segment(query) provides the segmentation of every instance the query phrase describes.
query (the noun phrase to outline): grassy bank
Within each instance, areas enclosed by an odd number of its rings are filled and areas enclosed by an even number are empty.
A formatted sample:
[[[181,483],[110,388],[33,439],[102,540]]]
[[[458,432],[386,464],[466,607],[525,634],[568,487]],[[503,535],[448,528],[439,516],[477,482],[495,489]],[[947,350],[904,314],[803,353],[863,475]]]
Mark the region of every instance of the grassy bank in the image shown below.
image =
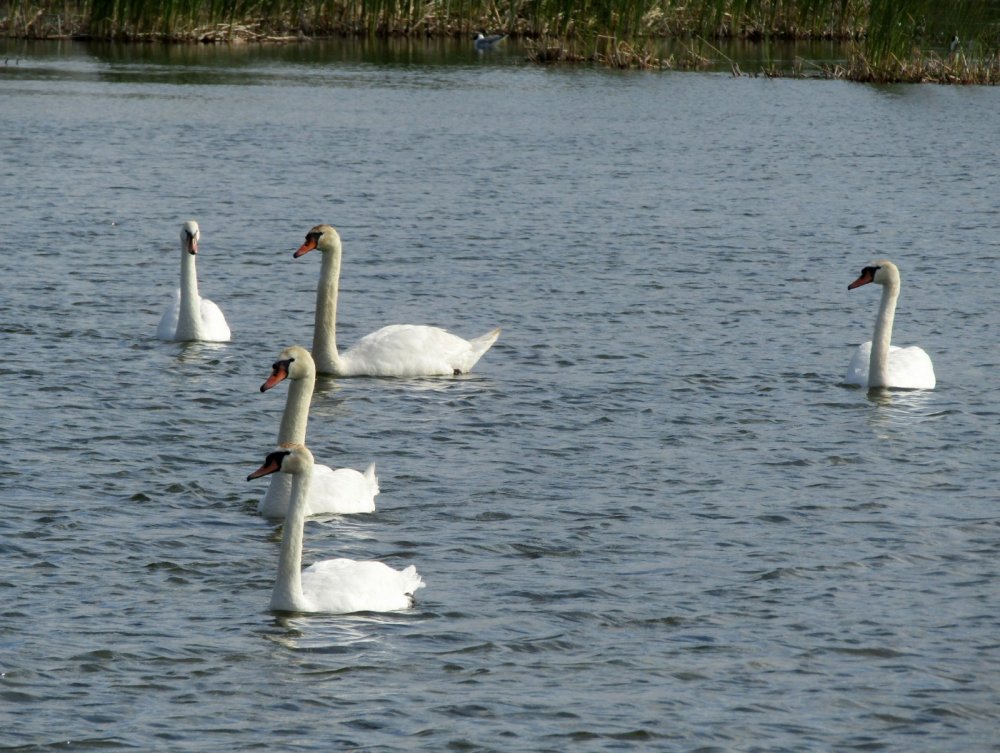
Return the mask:
[[[864,33],[868,3],[857,0],[800,0],[796,2],[752,2],[748,0],[691,0],[685,3],[666,0],[510,0],[506,3],[493,0],[260,0],[2,0],[3,26],[8,35],[35,37],[66,35],[111,39],[155,38],[173,40],[199,38],[205,29],[253,29],[272,36],[369,34],[374,35],[455,35],[483,29],[528,38],[555,38],[569,40],[604,35],[633,40],[645,37],[671,37],[696,34],[708,37],[850,38]],[[235,31],[233,40],[242,38],[243,31]]]
[[[479,30],[499,32],[529,40],[529,57],[539,63],[586,62],[622,67],[696,68],[715,60],[711,41],[723,39],[774,40],[830,39],[851,42],[853,53],[845,65],[811,73],[869,81],[1000,82],[1000,3],[995,0],[766,0],[584,0],[577,2],[562,0],[308,0],[0,0],[0,34],[26,38],[64,37],[142,41],[195,41],[204,42],[291,41],[338,35],[466,37]],[[690,52],[664,60],[650,52],[659,39],[685,39]]]

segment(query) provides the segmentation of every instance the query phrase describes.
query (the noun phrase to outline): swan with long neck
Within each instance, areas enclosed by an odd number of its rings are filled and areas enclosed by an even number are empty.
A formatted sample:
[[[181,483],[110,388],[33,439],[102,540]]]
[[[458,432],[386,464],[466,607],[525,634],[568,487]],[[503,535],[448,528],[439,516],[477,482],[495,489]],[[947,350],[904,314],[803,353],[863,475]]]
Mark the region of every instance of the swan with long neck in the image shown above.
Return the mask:
[[[846,378],[847,383],[869,388],[931,389],[937,384],[931,359],[925,351],[916,346],[902,348],[890,345],[896,307],[900,289],[900,277],[898,269],[891,261],[883,259],[872,262],[862,269],[861,275],[847,287],[849,291],[869,283],[881,285],[883,289],[872,341],[860,345],[851,360]]]
[[[300,346],[292,346],[283,350],[272,367],[272,373],[259,389],[263,392],[288,379],[289,389],[276,443],[281,447],[305,444],[307,423],[316,375],[315,365],[309,352]],[[333,469],[324,465],[314,465],[306,506],[306,515],[367,513],[375,510],[375,496],[380,492],[373,462],[363,473],[350,468]],[[258,506],[258,512],[268,518],[285,518],[291,495],[292,477],[288,474],[275,474]]]
[[[406,609],[413,605],[413,592],[424,585],[413,564],[402,570],[395,570],[378,561],[358,561],[342,558],[317,562],[305,569],[301,568],[306,501],[314,462],[311,452],[304,445],[269,453],[261,467],[247,476],[247,481],[277,472],[292,476],[292,493],[287,516],[284,523],[277,575],[270,603],[270,610],[291,612],[344,614],[358,612],[382,612]]]
[[[338,352],[336,341],[336,320],[342,252],[341,239],[336,230],[328,225],[317,225],[310,230],[301,246],[294,254],[295,259],[315,249],[321,251],[323,259],[316,301],[315,325],[312,352],[318,372],[343,377],[356,376],[411,377],[466,374],[493,344],[500,334],[500,327],[473,340],[465,340],[440,328],[421,325],[392,325],[384,327],[364,337],[342,354]]]
[[[196,221],[191,220],[184,223],[180,232],[181,248],[181,265],[180,286],[175,293],[175,297],[162,316],[157,331],[158,338],[163,340],[186,341],[228,342],[231,338],[231,331],[221,310],[214,302],[200,297],[195,263],[200,237],[200,229]]]

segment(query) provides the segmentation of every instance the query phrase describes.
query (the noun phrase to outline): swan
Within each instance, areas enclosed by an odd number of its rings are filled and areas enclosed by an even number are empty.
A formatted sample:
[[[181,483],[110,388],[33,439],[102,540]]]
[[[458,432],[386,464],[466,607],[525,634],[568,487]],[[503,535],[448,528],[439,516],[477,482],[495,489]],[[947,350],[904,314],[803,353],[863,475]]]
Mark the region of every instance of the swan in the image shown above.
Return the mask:
[[[370,464],[364,473],[348,468],[332,469],[328,466],[316,464],[313,469],[311,485],[306,500],[306,515],[336,513],[343,514],[372,512],[375,508],[374,496],[380,493],[374,464]],[[277,444],[282,447],[304,444],[309,411],[316,373],[313,360],[308,351],[299,346],[292,346],[282,350],[272,368],[272,373],[260,388],[263,393],[287,378],[291,382],[279,430]],[[266,493],[258,505],[258,512],[268,518],[285,518],[291,492],[291,477],[287,474],[278,474],[273,477]]]
[[[336,344],[336,317],[342,249],[340,236],[333,227],[324,224],[313,227],[306,236],[304,244],[293,254],[296,259],[315,249],[320,249],[323,258],[316,300],[315,326],[312,353],[318,372],[343,377],[357,376],[410,377],[441,375],[455,375],[468,372],[497,339],[501,330],[497,328],[483,336],[468,341],[437,327],[418,325],[389,325],[365,336],[343,354],[339,354]]]
[[[851,359],[845,381],[849,384],[870,388],[877,387],[911,389],[934,389],[936,381],[932,362],[927,353],[917,346],[902,348],[890,345],[894,317],[900,285],[899,269],[890,261],[884,259],[872,262],[863,269],[859,277],[847,287],[849,291],[871,282],[883,286],[880,308],[876,321],[873,340],[860,345]]]
[[[176,290],[174,299],[163,314],[157,329],[157,337],[162,340],[177,341],[193,341],[226,342],[231,339],[230,329],[220,308],[213,301],[199,297],[195,261],[201,232],[196,221],[191,220],[184,223],[181,230],[181,286]]]
[[[311,453],[304,445],[269,453],[260,468],[248,475],[247,481],[280,471],[292,478],[292,493],[283,533],[276,580],[270,603],[270,610],[293,612],[317,612],[343,614],[363,611],[382,612],[410,608],[413,603],[413,592],[425,584],[412,564],[400,572],[378,561],[356,561],[342,558],[317,562],[302,570],[301,563],[306,502],[314,461]]]

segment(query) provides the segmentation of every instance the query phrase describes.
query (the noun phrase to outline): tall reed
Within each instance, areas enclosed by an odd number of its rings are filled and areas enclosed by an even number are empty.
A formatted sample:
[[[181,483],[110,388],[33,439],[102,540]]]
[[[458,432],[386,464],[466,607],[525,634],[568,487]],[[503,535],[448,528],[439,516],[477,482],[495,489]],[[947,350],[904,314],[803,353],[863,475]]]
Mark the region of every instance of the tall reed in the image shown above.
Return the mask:
[[[919,81],[923,80],[966,81],[971,76],[989,82],[993,77],[990,71],[1000,43],[1000,6],[990,0],[967,0],[944,2],[932,0],[870,0],[868,22],[864,36],[855,46],[847,66],[848,77],[854,80],[883,81]]]

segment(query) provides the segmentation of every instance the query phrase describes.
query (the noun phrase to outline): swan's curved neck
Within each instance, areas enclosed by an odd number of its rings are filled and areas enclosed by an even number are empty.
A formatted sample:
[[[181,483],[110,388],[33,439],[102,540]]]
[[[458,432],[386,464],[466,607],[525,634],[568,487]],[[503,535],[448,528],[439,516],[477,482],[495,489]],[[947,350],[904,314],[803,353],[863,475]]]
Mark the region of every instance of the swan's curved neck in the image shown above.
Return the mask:
[[[283,611],[304,611],[304,599],[301,581],[301,566],[303,542],[303,533],[306,509],[306,497],[312,473],[311,467],[307,472],[294,474],[292,480],[290,500],[283,527],[281,550],[279,556],[278,570],[270,605],[271,609]]]
[[[315,380],[315,374],[309,374],[304,377],[291,380],[285,406],[279,429],[277,441],[278,445],[283,446],[291,444],[305,445],[308,417]]]
[[[200,339],[201,320],[200,303],[196,270],[196,256],[182,249],[180,287],[181,293],[178,323],[175,338],[179,340],[193,340]]]
[[[317,291],[313,346],[312,353],[318,373],[339,374],[340,359],[336,343],[336,318],[341,262],[341,249],[337,246],[328,251],[324,251],[319,283]]]
[[[869,369],[869,387],[886,387],[888,382],[888,358],[895,312],[899,291],[899,281],[891,280],[883,286],[880,306],[873,335]]]

